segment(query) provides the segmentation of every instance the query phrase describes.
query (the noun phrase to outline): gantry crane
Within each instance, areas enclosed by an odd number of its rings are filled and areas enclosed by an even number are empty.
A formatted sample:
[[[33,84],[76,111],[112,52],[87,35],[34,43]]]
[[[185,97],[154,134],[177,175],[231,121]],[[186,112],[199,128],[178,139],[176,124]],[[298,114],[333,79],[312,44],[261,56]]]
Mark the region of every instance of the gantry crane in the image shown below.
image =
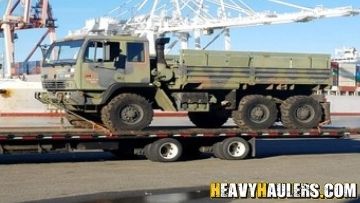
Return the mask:
[[[8,0],[4,16],[0,21],[0,31],[4,33],[5,51],[5,64],[4,77],[7,78],[11,77],[11,69],[15,61],[14,48],[14,44],[15,32],[19,30],[30,29],[46,28],[46,32],[41,36],[38,42],[30,52],[28,56],[25,61],[28,61],[45,38],[49,35],[50,41],[54,41],[56,36],[55,33],[55,20],[52,14],[52,10],[48,0]]]
[[[177,42],[181,42],[181,48],[187,49],[190,35],[194,38],[195,48],[200,49],[207,47],[220,36],[224,34],[225,50],[231,49],[230,28],[239,27],[244,27],[301,22],[307,22],[318,19],[336,17],[360,15],[360,10],[350,7],[326,8],[322,6],[311,8],[290,3],[278,0],[262,0],[272,11],[256,11],[251,4],[253,1],[237,0],[170,0],[172,1],[158,0],[151,1],[147,0],[128,0],[120,6],[109,13],[115,17],[127,19],[119,22],[121,29],[133,33],[143,36],[147,36],[151,44],[151,49],[154,50],[154,38],[170,33],[179,38],[169,46],[174,46]],[[206,45],[202,46],[201,41],[203,35],[214,35],[215,35]],[[279,7],[279,5],[294,10],[287,13],[274,11],[274,7]],[[217,35],[215,31],[219,31]]]

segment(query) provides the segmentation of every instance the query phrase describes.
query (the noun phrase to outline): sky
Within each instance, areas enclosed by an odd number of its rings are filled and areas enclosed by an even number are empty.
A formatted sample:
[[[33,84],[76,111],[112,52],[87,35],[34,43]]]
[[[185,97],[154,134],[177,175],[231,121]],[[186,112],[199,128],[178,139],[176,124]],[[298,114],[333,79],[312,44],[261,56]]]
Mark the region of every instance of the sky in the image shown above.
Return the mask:
[[[320,53],[333,54],[335,49],[343,46],[360,48],[360,16],[355,17],[339,18],[333,18],[318,20],[308,23],[299,23],[276,25],[242,28],[234,28],[231,33],[232,43],[232,49],[242,51],[294,52],[311,53]],[[122,5],[126,0],[50,0],[58,26],[57,33],[57,38],[62,38],[68,34],[69,30],[74,30],[84,27],[85,20],[105,15],[115,8]],[[23,61],[32,48],[45,30],[38,30],[36,31],[24,31],[18,32],[19,39],[16,40],[16,61]],[[356,8],[360,8],[360,0],[288,0],[286,1],[309,7],[313,7],[320,5],[330,8],[342,6],[352,6]],[[250,3],[256,10],[285,11],[283,7],[277,6],[275,9],[274,4],[270,4],[265,0],[243,0]],[[209,49],[223,49],[223,42],[220,37]],[[4,10],[7,0],[0,0],[0,11]],[[0,54],[4,49],[3,40],[0,40]],[[40,58],[40,52],[37,52],[33,58],[35,60]]]

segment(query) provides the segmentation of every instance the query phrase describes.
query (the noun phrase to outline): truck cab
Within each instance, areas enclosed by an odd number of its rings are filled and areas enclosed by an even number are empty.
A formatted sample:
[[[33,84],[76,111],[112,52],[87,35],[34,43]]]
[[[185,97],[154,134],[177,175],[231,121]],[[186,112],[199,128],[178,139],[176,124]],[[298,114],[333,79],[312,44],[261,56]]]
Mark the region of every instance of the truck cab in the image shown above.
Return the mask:
[[[126,36],[109,37],[93,36],[85,36],[87,37],[69,38],[52,44],[46,54],[43,63],[42,77],[43,87],[49,91],[64,89],[62,90],[87,90],[98,91],[105,90],[114,83],[139,84],[139,83],[146,84],[150,84],[150,65],[148,47],[148,43],[145,39]]]

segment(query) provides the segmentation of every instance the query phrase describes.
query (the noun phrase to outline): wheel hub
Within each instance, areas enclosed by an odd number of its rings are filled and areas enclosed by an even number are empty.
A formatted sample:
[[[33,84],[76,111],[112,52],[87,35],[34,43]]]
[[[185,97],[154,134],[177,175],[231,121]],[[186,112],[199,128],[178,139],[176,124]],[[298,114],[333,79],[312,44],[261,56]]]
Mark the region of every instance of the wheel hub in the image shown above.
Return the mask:
[[[313,108],[310,108],[312,107],[308,105],[304,105],[300,107],[296,110],[296,116],[299,120],[303,121],[307,121],[312,119],[313,118],[315,113]]]
[[[243,143],[239,142],[234,142],[230,144],[229,143],[228,152],[228,153],[234,157],[238,157],[242,156],[245,152],[246,148]]]
[[[164,143],[160,148],[160,154],[163,158],[167,159],[171,159],[177,156],[178,152],[178,149],[176,145],[172,143]]]
[[[267,109],[265,105],[259,104],[260,105],[256,105],[255,107],[251,109],[250,114],[250,119],[254,122],[260,123],[266,121],[269,117],[269,109]]]
[[[121,110],[120,115],[122,120],[127,123],[132,124],[136,123],[140,121],[143,115],[141,108],[138,107],[140,106],[134,105],[127,105]]]

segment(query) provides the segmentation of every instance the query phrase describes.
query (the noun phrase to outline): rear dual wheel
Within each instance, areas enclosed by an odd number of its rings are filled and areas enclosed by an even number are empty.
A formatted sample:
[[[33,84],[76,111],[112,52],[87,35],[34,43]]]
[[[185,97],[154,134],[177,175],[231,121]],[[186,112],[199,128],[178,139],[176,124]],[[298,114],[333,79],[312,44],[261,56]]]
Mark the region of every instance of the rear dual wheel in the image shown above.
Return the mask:
[[[165,138],[154,142],[145,146],[144,151],[145,157],[152,161],[159,162],[173,162],[179,160],[181,157],[183,152],[183,148],[181,143],[175,139],[171,138]]]
[[[239,160],[247,158],[249,155],[251,150],[249,142],[242,138],[238,137],[233,137],[235,138],[228,138],[221,142],[218,142],[213,145],[213,150],[214,156],[221,159],[230,160]]]

